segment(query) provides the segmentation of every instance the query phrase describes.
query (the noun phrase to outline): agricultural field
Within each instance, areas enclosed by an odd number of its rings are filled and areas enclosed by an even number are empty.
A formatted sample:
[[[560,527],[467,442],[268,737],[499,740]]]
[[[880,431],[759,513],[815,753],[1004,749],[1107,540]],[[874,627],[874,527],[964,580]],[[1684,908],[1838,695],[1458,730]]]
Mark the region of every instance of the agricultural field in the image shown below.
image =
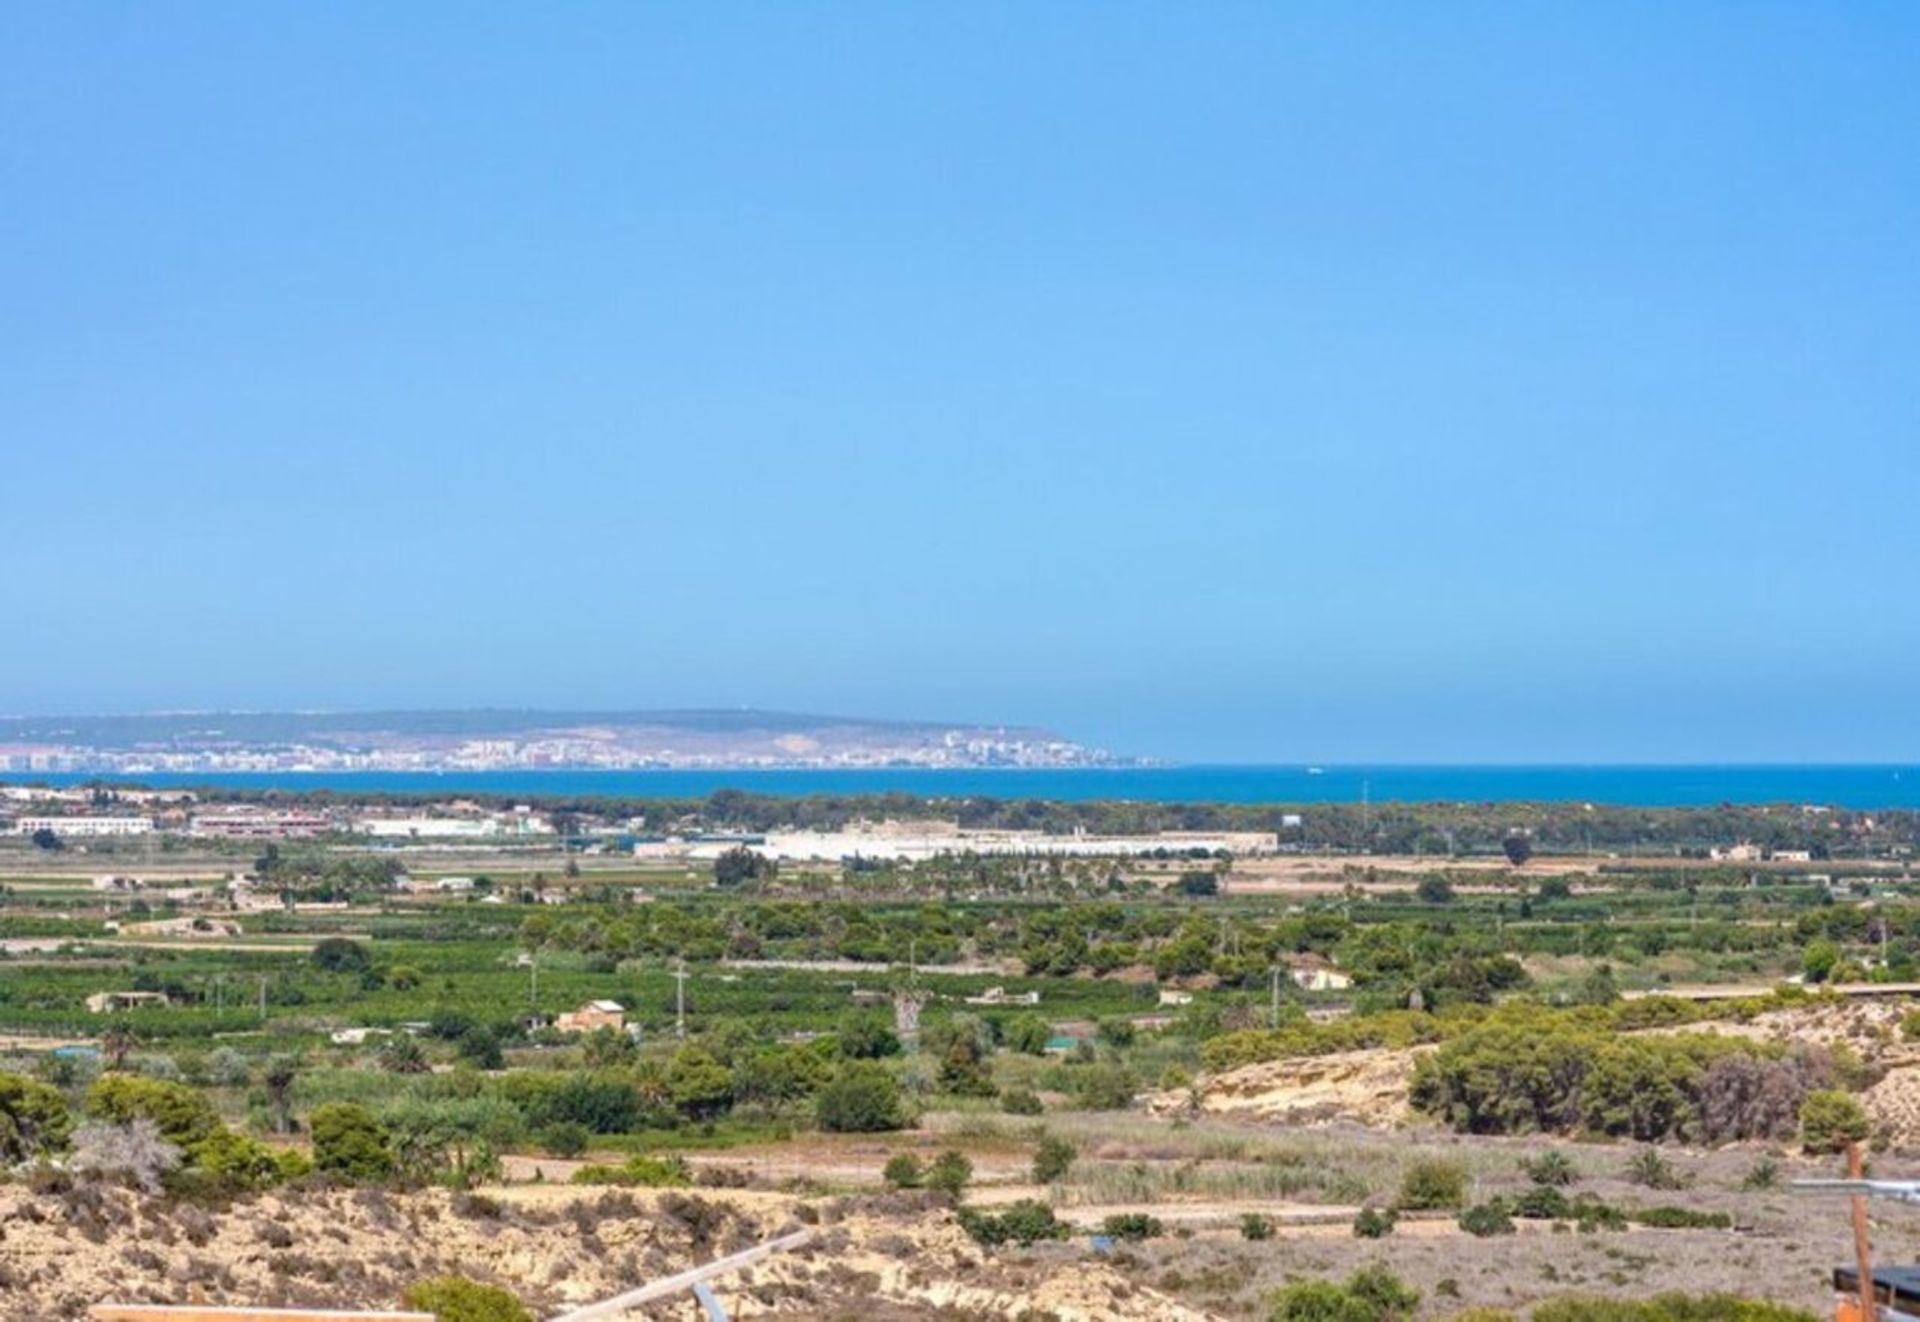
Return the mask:
[[[1791,1179],[1836,1171],[1838,1147],[1857,1137],[1891,1173],[1920,1142],[1920,904],[1901,865],[1828,861],[1811,871],[1583,853],[1509,861],[1390,858],[943,859],[921,864],[660,866],[557,849],[448,857],[322,844],[249,854],[228,848],[0,858],[0,1144],[16,1174],[8,1217],[36,1228],[0,1241],[0,1316],[76,1317],[100,1294],[221,1301],[393,1304],[416,1280],[460,1274],[550,1311],[795,1227],[821,1228],[815,1247],[731,1278],[736,1305],[792,1315],[1007,1317],[1027,1298],[1055,1317],[1310,1318],[1313,1299],[1366,1298],[1361,1316],[1445,1317],[1475,1307],[1578,1317],[1579,1300],[1729,1293],[1817,1309],[1850,1244],[1843,1208],[1790,1197]],[[402,1262],[368,1247],[392,1224],[416,1226],[416,1250]],[[1920,1228],[1888,1214],[1886,1252],[1920,1251]],[[561,1225],[607,1252],[535,1252]],[[128,1218],[155,1229],[137,1255],[109,1228]]]

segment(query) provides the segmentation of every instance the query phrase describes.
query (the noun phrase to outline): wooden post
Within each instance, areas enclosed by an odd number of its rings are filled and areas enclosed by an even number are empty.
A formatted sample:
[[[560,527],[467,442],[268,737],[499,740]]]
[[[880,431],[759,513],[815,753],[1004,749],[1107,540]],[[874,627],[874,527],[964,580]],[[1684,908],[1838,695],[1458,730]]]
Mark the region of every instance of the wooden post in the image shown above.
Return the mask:
[[[1862,1322],[1875,1322],[1879,1315],[1872,1275],[1867,1200],[1865,1193],[1855,1193],[1851,1195],[1851,1216],[1856,1255]],[[1854,1141],[1847,1145],[1848,1178],[1856,1181],[1864,1178],[1864,1164],[1860,1142]]]

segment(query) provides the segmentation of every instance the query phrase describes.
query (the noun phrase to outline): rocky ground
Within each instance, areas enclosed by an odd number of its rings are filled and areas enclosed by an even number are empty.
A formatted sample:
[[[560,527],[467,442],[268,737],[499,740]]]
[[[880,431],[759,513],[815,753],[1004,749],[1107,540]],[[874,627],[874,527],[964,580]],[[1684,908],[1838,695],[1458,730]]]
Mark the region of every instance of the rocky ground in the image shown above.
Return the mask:
[[[0,1318],[15,1322],[79,1318],[98,1301],[362,1307],[392,1306],[409,1283],[452,1272],[507,1286],[543,1316],[617,1293],[784,1232],[811,1224],[816,1237],[803,1249],[774,1256],[722,1281],[717,1290],[735,1317],[987,1319],[1031,1314],[1067,1322],[1147,1318],[1188,1322],[1205,1316],[1068,1246],[988,1258],[965,1237],[944,1207],[920,1195],[804,1202],[784,1196],[723,1191],[637,1192],[526,1188],[479,1194],[291,1190],[214,1209],[168,1203],[118,1189],[83,1185],[39,1194],[19,1185],[0,1190]],[[635,1317],[696,1318],[691,1296],[635,1313]]]

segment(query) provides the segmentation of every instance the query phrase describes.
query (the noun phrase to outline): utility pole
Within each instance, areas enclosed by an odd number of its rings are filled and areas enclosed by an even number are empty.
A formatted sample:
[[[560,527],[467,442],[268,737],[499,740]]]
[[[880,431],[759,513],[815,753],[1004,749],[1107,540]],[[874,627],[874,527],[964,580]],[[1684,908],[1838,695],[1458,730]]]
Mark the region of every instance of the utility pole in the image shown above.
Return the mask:
[[[685,1002],[684,989],[687,976],[684,958],[678,961],[674,975],[676,982],[676,1037],[685,1039]]]
[[[1271,969],[1271,999],[1270,1022],[1272,1030],[1277,1031],[1279,1018],[1279,984],[1280,970],[1277,964]]]
[[[264,1021],[267,1017],[267,978],[263,975],[258,978],[258,1002],[260,1018]]]

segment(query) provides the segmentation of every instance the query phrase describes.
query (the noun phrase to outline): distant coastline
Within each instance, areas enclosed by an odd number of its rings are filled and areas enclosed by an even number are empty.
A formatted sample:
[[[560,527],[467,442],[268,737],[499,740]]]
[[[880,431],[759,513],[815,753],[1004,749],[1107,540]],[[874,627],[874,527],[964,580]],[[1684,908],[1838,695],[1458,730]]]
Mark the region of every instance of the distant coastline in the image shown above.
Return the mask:
[[[899,793],[929,798],[981,798],[1071,801],[1126,800],[1163,803],[1570,802],[1657,807],[1787,803],[1859,810],[1920,809],[1920,765],[1385,765],[1292,764],[1027,768],[970,768],[535,770],[415,772],[201,772],[128,775],[0,773],[6,783],[82,784],[96,780],[174,787],[210,786],[245,790],[336,791],[345,794],[464,793],[537,797],[699,798],[724,788],[780,796]]]

